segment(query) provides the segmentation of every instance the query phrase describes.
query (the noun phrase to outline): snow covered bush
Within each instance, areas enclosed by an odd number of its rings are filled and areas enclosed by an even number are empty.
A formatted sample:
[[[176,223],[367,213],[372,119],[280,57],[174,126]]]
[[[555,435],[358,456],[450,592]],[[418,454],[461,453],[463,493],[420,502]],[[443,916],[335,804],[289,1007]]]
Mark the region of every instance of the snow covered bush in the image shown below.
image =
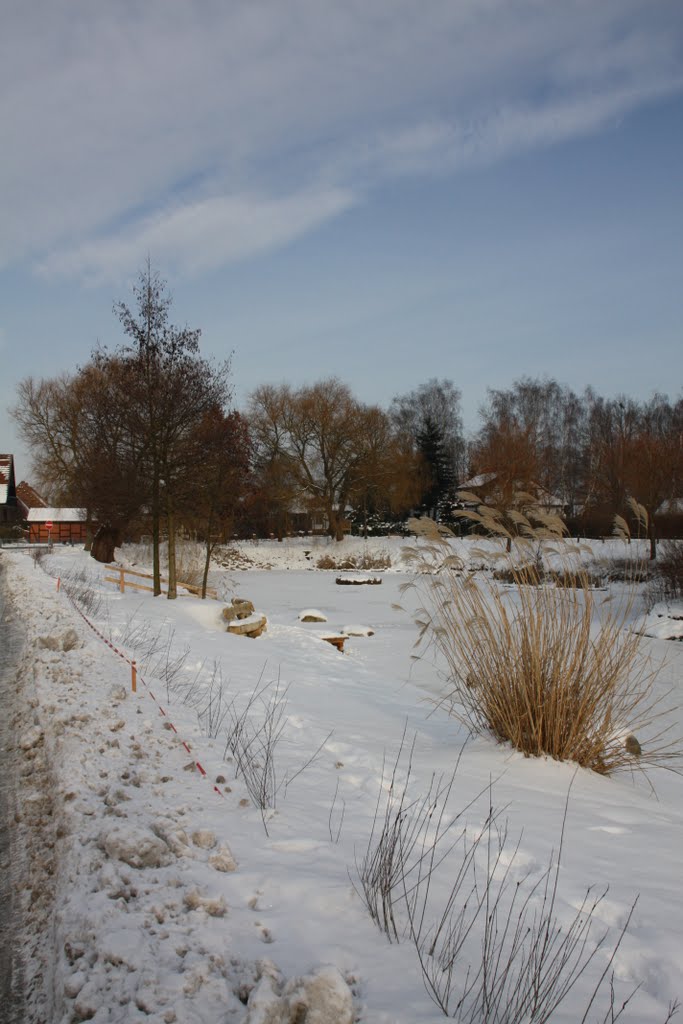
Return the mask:
[[[467,513],[482,529],[504,541],[499,557],[504,567],[503,578],[513,585],[505,586],[491,576],[469,571],[436,530],[427,544],[407,550],[417,573],[408,587],[418,591],[423,606],[418,610],[419,642],[431,643],[445,659],[449,689],[444,699],[452,713],[476,733],[488,732],[526,754],[571,761],[605,775],[620,769],[662,764],[681,753],[665,729],[658,729],[662,697],[654,691],[655,677],[641,651],[641,638],[627,627],[636,593],[636,583],[622,587],[609,604],[597,597],[581,561],[581,550],[564,538],[562,521],[537,509],[514,510],[503,514],[481,505],[477,511]],[[549,567],[541,580],[537,569],[540,544]],[[624,741],[635,731],[641,741],[639,755]],[[561,587],[553,584],[553,565],[561,578]]]

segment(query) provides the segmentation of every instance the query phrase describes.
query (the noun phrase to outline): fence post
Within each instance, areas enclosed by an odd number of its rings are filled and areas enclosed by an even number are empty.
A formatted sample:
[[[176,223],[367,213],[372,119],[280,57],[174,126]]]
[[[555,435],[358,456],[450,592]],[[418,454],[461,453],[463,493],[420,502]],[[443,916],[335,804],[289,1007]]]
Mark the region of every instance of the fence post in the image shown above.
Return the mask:
[[[131,680],[132,692],[135,693],[137,692],[137,679],[136,662],[134,659],[131,663]]]
[[[122,567],[119,571],[120,573],[120,577],[119,588],[121,593],[125,593],[125,581],[124,570]]]

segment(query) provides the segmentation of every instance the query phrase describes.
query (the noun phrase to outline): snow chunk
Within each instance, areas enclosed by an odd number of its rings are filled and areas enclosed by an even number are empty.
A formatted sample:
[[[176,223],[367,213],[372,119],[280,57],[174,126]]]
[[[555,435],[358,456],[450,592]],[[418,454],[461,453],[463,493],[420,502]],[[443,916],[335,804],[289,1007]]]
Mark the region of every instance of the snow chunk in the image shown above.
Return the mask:
[[[21,737],[19,744],[20,748],[25,751],[31,750],[41,742],[43,738],[43,731],[39,726],[34,726],[26,731]]]
[[[112,858],[122,861],[130,866],[135,868],[160,867],[169,864],[172,859],[172,855],[166,842],[146,829],[123,825],[114,827],[100,836],[99,846]]]
[[[216,845],[217,841],[215,833],[207,829],[200,829],[193,832],[191,837],[194,845],[204,850],[213,849]]]
[[[352,995],[348,986],[338,969],[331,965],[318,967],[307,976],[292,979],[285,985],[282,995],[278,995],[277,978],[265,973],[251,992],[248,1001],[248,1010],[245,1024],[326,1024],[353,1024],[354,1015]]]
[[[209,860],[209,864],[216,870],[222,872],[231,872],[236,870],[237,864],[230,849],[226,844],[222,844],[215,852],[210,855]]]
[[[307,1024],[353,1024],[354,1017],[352,996],[349,987],[338,969],[330,964],[317,968],[305,977],[291,980],[286,986],[283,994],[288,1013],[287,1021],[301,1021]]]
[[[185,894],[183,901],[188,910],[195,910],[200,909],[204,911],[211,917],[224,917],[227,911],[227,907],[224,899],[222,895],[217,898],[203,897],[197,888],[196,888]]]
[[[673,601],[656,604],[638,631],[645,635],[657,639],[672,640],[683,640],[683,601]]]

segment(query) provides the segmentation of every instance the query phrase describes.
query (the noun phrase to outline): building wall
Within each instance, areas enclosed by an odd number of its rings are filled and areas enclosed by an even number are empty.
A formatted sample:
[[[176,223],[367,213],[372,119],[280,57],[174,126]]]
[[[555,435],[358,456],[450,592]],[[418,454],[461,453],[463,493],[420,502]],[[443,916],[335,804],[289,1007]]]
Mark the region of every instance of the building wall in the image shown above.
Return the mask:
[[[55,522],[51,532],[52,543],[85,543],[86,537],[86,525],[83,521],[76,522]],[[50,538],[50,534],[43,523],[30,523],[29,541],[35,543],[47,543]]]

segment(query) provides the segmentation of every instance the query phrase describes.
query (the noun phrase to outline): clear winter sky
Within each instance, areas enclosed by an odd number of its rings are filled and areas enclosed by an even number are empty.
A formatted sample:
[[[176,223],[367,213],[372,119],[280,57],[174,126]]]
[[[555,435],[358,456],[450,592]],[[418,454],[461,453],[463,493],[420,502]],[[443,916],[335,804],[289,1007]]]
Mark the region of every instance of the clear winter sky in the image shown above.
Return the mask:
[[[18,380],[30,374],[49,376],[83,363],[97,342],[113,346],[122,339],[111,303],[130,299],[130,285],[149,254],[174,293],[174,322],[202,328],[203,352],[222,358],[232,350],[237,407],[258,383],[288,381],[296,385],[336,373],[365,401],[383,404],[431,377],[450,377],[463,392],[466,424],[473,428],[488,386],[505,387],[522,375],[550,375],[580,390],[590,382],[603,394],[680,394],[683,374],[683,0],[130,0],[0,0],[0,450],[15,451],[19,479],[31,470],[8,413]]]

